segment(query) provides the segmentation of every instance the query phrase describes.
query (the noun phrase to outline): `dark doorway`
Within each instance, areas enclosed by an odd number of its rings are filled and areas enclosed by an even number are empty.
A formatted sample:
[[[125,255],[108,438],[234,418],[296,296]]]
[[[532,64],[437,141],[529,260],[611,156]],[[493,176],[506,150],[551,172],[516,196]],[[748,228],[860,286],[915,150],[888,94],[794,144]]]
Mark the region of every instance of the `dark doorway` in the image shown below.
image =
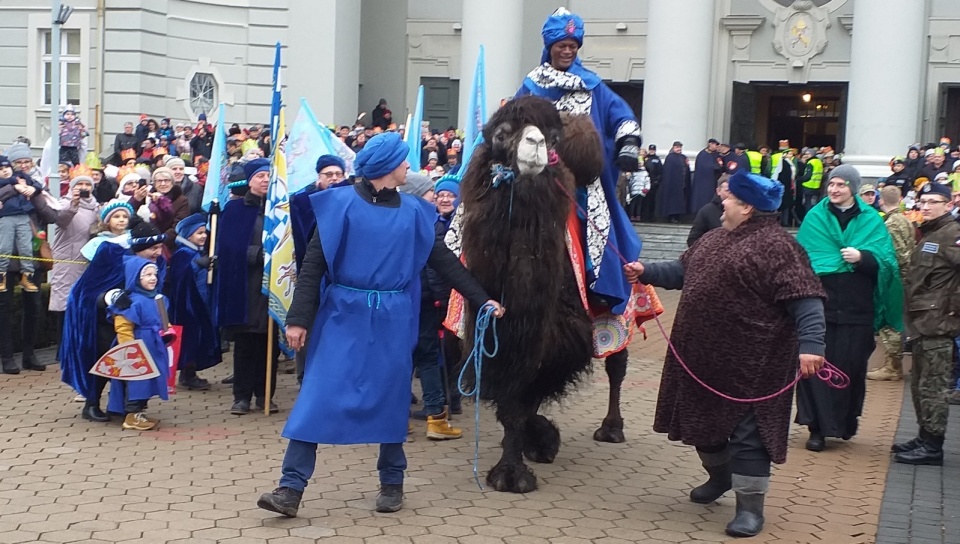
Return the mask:
[[[431,130],[445,131],[449,126],[456,126],[458,115],[459,81],[447,78],[423,77],[420,84],[424,86],[424,102],[423,121],[429,121]]]
[[[941,84],[940,88],[939,115],[938,133],[934,136],[938,138],[944,136],[950,138],[952,142],[960,142],[960,84]]]
[[[625,100],[632,110],[637,121],[642,126],[642,118],[643,89],[644,87],[642,82],[606,82],[609,87],[618,95]]]
[[[791,146],[796,148],[829,146],[838,151],[843,150],[847,93],[847,83],[813,83],[802,85],[754,82],[749,83],[733,82],[733,93],[731,129],[731,143],[742,142],[754,149],[766,144],[775,149],[780,140],[788,140]]]

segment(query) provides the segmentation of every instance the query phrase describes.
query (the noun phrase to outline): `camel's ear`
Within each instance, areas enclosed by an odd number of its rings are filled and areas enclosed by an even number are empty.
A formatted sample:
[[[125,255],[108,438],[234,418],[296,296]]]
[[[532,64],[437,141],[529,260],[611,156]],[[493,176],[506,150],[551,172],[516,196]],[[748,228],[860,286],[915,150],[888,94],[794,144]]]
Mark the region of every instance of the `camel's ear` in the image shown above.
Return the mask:
[[[585,115],[576,115],[562,114],[564,128],[562,136],[556,150],[567,168],[572,172],[577,186],[585,186],[591,183],[600,176],[603,166],[603,150],[600,137],[596,130],[590,117]]]

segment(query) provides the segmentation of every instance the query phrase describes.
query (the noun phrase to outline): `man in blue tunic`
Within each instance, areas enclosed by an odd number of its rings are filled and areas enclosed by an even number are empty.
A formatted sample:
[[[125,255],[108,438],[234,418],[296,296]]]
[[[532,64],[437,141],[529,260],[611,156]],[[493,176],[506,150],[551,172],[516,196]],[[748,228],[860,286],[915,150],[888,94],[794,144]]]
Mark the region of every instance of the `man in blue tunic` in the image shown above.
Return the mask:
[[[317,232],[310,240],[286,324],[288,345],[297,350],[307,347],[307,363],[301,391],[282,434],[289,440],[278,488],[260,497],[258,507],[295,518],[304,490],[315,469],[317,444],[380,443],[378,467],[381,485],[376,507],[377,512],[396,512],[402,507],[404,471],[407,465],[402,445],[406,439],[413,348],[417,338],[421,271],[427,263],[475,306],[493,305],[497,317],[503,316],[503,308],[489,297],[435,233],[436,209],[421,199],[396,192],[406,179],[408,147],[396,133],[385,133],[370,139],[356,159],[358,184],[315,193],[310,200],[317,222]]]
[[[632,316],[624,315],[633,289],[620,272],[620,255],[633,260],[640,254],[641,243],[623,207],[618,204],[616,187],[620,172],[634,172],[639,169],[640,127],[629,105],[606,85],[597,74],[584,67],[577,55],[584,38],[584,24],[580,17],[560,7],[546,20],[541,30],[544,46],[540,65],[533,69],[524,80],[516,96],[533,95],[552,101],[559,111],[577,115],[589,115],[603,143],[604,168],[598,181],[577,190],[577,200],[587,217],[581,213],[581,239],[585,241],[584,255],[588,256],[586,269],[591,307],[606,309],[613,318],[627,324]],[[596,350],[595,356],[606,357],[606,369],[612,384],[621,381],[626,371],[628,334],[620,344]],[[604,441],[622,441],[622,420],[612,404],[603,427],[594,438]],[[618,250],[608,250],[607,243]]]

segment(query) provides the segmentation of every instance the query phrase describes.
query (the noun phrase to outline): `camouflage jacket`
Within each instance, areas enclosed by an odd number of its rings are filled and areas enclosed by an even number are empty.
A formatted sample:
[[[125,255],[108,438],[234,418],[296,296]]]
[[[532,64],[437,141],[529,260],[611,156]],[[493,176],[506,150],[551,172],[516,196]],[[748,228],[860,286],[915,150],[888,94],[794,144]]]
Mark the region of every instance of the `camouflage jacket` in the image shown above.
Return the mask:
[[[911,253],[916,245],[916,229],[913,223],[898,209],[888,212],[885,218],[885,225],[891,237],[895,251],[896,259],[900,269],[901,279],[905,277],[909,269],[910,257]]]
[[[960,335],[960,262],[960,226],[949,213],[939,218],[924,223],[919,227],[923,236],[911,253],[909,270],[905,275],[904,287],[906,314],[905,323],[909,337],[926,336],[944,336],[955,337]]]

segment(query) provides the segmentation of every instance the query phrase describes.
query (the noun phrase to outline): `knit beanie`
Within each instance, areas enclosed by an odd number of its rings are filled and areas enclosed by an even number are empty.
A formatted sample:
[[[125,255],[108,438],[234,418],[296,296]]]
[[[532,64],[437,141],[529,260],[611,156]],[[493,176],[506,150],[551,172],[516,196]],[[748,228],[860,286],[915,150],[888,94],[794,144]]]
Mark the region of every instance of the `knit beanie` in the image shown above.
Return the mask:
[[[842,165],[833,169],[829,174],[829,179],[839,178],[845,181],[854,195],[858,194],[862,182],[860,174],[852,165]]]
[[[406,183],[398,188],[398,191],[419,197],[423,197],[428,192],[434,188],[433,182],[425,175],[411,171],[408,171],[406,178]]]
[[[12,162],[23,159],[32,159],[30,148],[28,145],[22,142],[16,142],[9,147],[7,151],[7,157]]]

